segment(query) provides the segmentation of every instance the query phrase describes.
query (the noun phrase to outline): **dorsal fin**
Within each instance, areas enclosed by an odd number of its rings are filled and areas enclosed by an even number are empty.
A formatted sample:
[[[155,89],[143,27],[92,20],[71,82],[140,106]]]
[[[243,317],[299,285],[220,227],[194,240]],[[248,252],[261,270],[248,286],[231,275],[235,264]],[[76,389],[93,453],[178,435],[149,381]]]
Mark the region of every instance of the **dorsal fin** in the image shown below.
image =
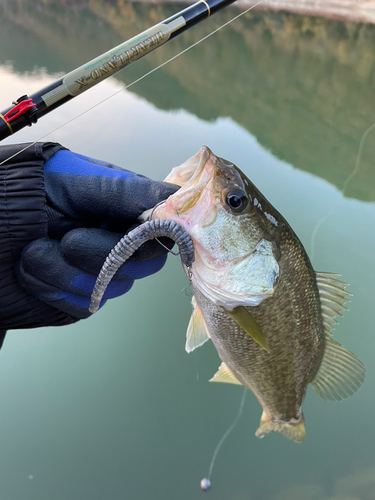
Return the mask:
[[[365,368],[361,361],[352,353],[344,348],[338,343],[331,339],[329,332],[326,332],[325,337],[326,345],[321,365],[314,379],[311,383],[318,395],[325,399],[336,401],[344,399],[354,394],[365,380]]]
[[[337,323],[336,316],[342,316],[340,312],[347,309],[344,304],[348,302],[351,294],[345,291],[348,284],[338,280],[339,274],[327,273],[316,273],[316,278],[321,300],[323,318],[325,329],[325,349],[320,367],[314,379],[311,383],[314,389],[322,398],[334,401],[341,400],[354,394],[363,382],[365,378],[365,368],[361,361],[352,353],[344,348],[338,343],[331,339],[331,333]]]
[[[348,284],[338,280],[339,274],[316,272],[316,279],[319,291],[321,303],[324,325],[327,331],[331,333],[337,323],[336,316],[342,316],[341,311],[348,309],[343,305],[350,301],[349,298],[352,295],[344,290],[348,285]]]
[[[209,335],[207,327],[201,310],[198,305],[194,296],[192,298],[193,311],[187,328],[185,349],[187,353],[194,351],[198,347],[202,345],[209,339]]]
[[[208,381],[213,382],[230,383],[238,385],[243,385],[236,378],[225,363],[223,361],[215,375]]]

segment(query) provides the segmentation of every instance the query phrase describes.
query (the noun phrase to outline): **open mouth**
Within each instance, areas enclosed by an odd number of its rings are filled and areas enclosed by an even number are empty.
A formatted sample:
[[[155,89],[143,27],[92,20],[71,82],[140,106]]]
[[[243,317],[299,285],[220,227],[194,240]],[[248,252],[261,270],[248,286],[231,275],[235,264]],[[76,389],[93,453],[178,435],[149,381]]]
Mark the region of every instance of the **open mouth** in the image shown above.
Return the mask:
[[[214,161],[209,161],[212,154],[207,147],[202,147],[198,153],[186,163],[175,169],[171,173],[165,180],[168,182],[173,182],[177,183],[185,181],[180,190],[172,196],[173,200],[173,212],[178,216],[186,214],[193,209],[201,197],[202,192],[213,178],[213,171],[215,167]]]

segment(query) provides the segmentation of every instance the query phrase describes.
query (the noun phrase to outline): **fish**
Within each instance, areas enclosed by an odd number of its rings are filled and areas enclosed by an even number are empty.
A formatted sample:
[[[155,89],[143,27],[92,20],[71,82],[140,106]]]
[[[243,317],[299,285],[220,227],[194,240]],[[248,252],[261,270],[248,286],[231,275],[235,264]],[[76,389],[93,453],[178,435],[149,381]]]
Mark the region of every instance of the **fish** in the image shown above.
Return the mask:
[[[217,156],[204,145],[198,153],[179,166],[174,168],[164,181],[182,186],[163,203],[153,209],[152,217],[172,220],[184,227],[194,243],[195,259],[191,269],[186,269],[193,295],[193,311],[189,322],[185,350],[191,352],[211,339],[222,363],[211,381],[241,385],[253,392],[263,410],[255,435],[260,438],[274,430],[296,442],[302,442],[306,433],[302,407],[308,384],[325,400],[341,400],[355,393],[365,379],[365,368],[355,355],[331,338],[333,329],[350,296],[346,289],[347,284],[338,279],[340,275],[333,273],[315,272],[303,245],[288,223],[238,167],[231,162]]]

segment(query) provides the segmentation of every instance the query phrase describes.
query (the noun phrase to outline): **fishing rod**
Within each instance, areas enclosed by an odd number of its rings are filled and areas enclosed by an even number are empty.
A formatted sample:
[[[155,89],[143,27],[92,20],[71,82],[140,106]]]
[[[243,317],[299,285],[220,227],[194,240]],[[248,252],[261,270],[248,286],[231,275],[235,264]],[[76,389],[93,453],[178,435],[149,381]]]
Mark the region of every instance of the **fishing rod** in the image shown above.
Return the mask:
[[[196,3],[108,51],[76,69],[30,96],[24,95],[13,102],[13,106],[0,113],[0,141],[20,130],[35,123],[41,117],[101,82],[144,56],[212,14],[234,2],[236,0],[201,0]]]

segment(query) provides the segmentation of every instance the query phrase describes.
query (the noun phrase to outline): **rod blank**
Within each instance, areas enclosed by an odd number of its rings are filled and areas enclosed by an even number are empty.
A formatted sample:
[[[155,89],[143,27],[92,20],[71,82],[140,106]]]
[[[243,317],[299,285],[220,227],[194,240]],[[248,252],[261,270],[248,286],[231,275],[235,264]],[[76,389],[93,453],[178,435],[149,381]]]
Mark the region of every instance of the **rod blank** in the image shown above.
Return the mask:
[[[168,41],[224,7],[234,2],[236,0],[201,0],[125,42],[90,61],[69,73],[48,86],[29,96],[25,95],[16,100],[13,106],[0,113],[0,141],[27,126],[31,126],[41,117],[89,89],[100,82],[131,64]],[[23,101],[30,101],[29,107],[24,105]]]

